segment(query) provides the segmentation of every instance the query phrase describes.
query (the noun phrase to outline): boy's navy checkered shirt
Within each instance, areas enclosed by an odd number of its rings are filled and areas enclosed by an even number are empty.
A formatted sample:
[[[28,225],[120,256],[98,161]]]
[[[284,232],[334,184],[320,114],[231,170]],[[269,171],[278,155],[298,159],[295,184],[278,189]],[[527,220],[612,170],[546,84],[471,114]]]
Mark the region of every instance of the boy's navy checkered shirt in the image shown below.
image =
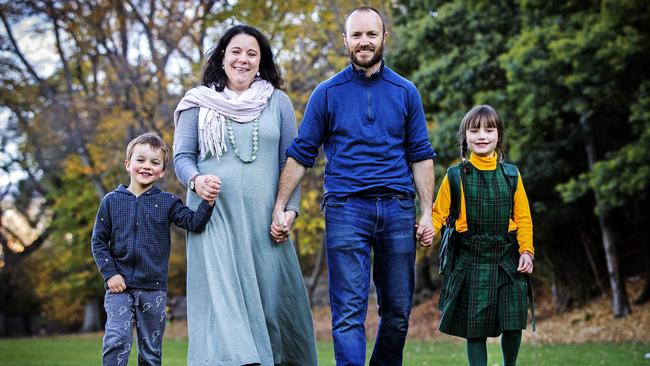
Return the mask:
[[[93,231],[91,244],[93,257],[105,281],[118,273],[124,277],[126,285],[130,288],[167,290],[168,265],[170,250],[170,227],[171,223],[190,231],[199,232],[203,230],[210,219],[213,207],[203,200],[195,213],[183,204],[180,198],[170,193],[162,191],[155,186],[137,197],[121,184],[116,190],[107,194],[101,202]]]

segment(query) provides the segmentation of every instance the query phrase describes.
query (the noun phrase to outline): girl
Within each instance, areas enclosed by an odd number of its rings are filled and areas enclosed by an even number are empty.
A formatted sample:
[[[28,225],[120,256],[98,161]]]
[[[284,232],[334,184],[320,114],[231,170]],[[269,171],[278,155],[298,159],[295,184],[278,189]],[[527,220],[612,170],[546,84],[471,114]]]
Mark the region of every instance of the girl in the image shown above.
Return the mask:
[[[502,119],[494,109],[487,105],[480,105],[473,108],[466,114],[461,122],[458,135],[462,161],[459,165],[450,168],[441,185],[434,204],[433,213],[434,225],[437,233],[444,225],[449,218],[452,198],[452,189],[460,190],[460,204],[456,203],[459,210],[455,224],[454,239],[451,258],[446,258],[450,268],[445,274],[439,305],[442,314],[439,326],[440,331],[467,339],[467,355],[469,365],[487,365],[486,337],[495,337],[500,335],[504,365],[515,365],[521,340],[521,330],[526,328],[528,304],[531,308],[533,331],[534,327],[534,315],[529,275],[533,270],[534,250],[532,238],[532,223],[528,201],[521,178],[515,166],[503,162],[504,131]],[[460,188],[450,187],[450,176],[453,172],[460,175]],[[466,161],[467,150],[471,153]]]

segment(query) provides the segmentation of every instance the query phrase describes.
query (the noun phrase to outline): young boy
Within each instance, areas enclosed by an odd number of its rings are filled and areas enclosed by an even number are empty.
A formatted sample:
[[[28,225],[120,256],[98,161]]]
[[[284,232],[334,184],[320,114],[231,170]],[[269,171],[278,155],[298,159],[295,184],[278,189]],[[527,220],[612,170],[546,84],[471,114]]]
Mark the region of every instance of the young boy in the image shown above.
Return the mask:
[[[168,263],[170,252],[170,223],[188,230],[197,232],[203,230],[210,219],[214,202],[202,201],[195,213],[182,204],[181,199],[156,187],[154,183],[164,176],[169,153],[167,147],[159,136],[148,132],[133,139],[127,146],[125,165],[130,177],[129,187],[120,186],[115,190],[107,194],[102,201],[97,214],[91,242],[93,257],[106,283],[104,306],[107,316],[102,356],[104,365],[127,365],[132,341],[132,325],[137,329],[139,364],[160,365],[162,356],[161,348],[166,316]]]

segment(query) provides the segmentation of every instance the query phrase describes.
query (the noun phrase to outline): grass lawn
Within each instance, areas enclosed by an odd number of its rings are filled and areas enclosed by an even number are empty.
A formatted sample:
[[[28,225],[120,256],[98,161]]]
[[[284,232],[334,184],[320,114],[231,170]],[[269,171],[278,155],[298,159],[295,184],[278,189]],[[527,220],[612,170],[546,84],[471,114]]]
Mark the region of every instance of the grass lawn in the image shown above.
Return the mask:
[[[39,338],[0,339],[0,366],[76,366],[97,365],[101,363],[101,337],[97,334]],[[650,352],[650,344],[633,343],[607,344],[557,345],[522,345],[518,365],[552,366],[561,365],[619,365],[632,366],[637,365],[650,366],[650,359],[644,359],[644,355]],[[404,365],[465,365],[465,351],[463,342],[443,341],[428,342],[416,341],[408,341],[405,351]],[[167,366],[186,365],[187,340],[165,340],[163,364]],[[334,365],[332,345],[330,342],[318,342],[319,364],[323,366]],[[499,344],[489,343],[489,365],[500,365],[500,353]],[[130,356],[130,365],[137,365],[135,351]],[[369,344],[368,357],[372,349]]]

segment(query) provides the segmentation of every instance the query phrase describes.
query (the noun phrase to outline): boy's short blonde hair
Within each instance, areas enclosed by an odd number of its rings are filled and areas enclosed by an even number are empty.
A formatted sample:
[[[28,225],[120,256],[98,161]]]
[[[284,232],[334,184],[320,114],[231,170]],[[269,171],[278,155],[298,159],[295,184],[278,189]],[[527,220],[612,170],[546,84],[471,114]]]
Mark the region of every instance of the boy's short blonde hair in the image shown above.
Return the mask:
[[[126,160],[130,160],[132,156],[135,145],[141,144],[148,145],[155,150],[159,150],[162,151],[163,157],[163,170],[168,163],[169,150],[167,146],[164,142],[161,137],[154,133],[144,133],[131,140],[127,146],[126,153]]]

